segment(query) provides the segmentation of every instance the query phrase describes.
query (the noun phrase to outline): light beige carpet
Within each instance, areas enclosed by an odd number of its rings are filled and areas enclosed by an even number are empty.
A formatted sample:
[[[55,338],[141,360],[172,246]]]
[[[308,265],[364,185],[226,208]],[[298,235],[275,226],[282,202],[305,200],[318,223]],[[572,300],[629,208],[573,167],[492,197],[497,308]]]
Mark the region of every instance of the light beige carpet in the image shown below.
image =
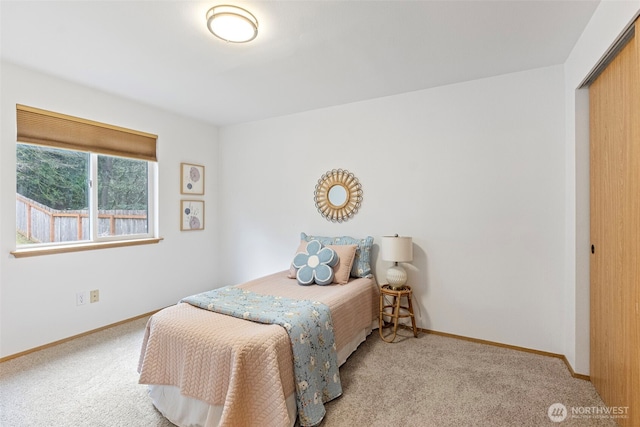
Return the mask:
[[[571,407],[603,407],[602,403],[590,382],[572,378],[561,360],[512,350],[428,334],[420,334],[419,338],[401,337],[394,344],[383,343],[375,331],[340,369],[344,395],[327,404],[327,414],[321,427],[348,426],[492,426],[612,426],[616,423],[610,418],[571,418]],[[153,408],[144,385],[138,385],[136,368],[146,319],[140,319],[0,364],[0,426],[105,427],[153,427],[172,426]],[[568,408],[569,417],[561,423],[553,423],[546,413],[553,403],[562,403]]]

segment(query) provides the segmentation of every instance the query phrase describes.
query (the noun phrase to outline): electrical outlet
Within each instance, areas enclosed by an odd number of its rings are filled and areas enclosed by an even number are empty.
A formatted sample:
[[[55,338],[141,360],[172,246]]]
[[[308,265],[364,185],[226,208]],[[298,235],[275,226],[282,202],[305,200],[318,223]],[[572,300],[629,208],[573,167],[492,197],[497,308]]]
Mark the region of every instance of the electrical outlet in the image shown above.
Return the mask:
[[[90,303],[95,303],[99,301],[99,290],[92,290],[90,293]]]
[[[87,303],[89,299],[89,295],[88,291],[82,291],[76,293],[76,303],[78,306],[81,305],[87,304]]]

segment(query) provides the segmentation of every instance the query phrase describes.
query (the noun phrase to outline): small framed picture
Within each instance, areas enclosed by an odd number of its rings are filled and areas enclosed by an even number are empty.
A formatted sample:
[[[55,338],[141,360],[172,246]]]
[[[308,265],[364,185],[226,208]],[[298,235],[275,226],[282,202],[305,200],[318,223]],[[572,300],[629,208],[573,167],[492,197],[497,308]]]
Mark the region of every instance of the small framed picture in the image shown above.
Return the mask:
[[[180,216],[181,220],[181,224],[180,228],[182,231],[203,230],[204,228],[204,201],[200,200],[181,200],[181,212]]]
[[[204,195],[204,166],[200,165],[181,163],[181,194]]]

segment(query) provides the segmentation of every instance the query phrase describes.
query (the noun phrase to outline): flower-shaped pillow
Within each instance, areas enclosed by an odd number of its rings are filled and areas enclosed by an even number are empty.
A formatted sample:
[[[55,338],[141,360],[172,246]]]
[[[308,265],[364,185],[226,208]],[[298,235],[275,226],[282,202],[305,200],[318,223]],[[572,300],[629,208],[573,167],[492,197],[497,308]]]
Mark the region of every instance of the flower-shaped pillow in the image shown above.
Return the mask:
[[[339,258],[336,252],[332,249],[327,247],[323,247],[319,241],[314,240],[307,243],[306,251],[297,253],[294,258],[293,265],[297,270],[296,276],[297,280],[300,285],[310,285],[314,283],[321,285],[327,285],[332,283],[334,276],[333,267],[338,263]]]

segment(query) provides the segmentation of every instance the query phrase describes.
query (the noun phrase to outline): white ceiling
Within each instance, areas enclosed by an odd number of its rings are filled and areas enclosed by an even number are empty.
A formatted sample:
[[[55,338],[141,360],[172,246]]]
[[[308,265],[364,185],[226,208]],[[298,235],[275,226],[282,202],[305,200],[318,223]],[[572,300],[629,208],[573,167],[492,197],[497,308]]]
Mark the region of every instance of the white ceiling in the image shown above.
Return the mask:
[[[564,62],[598,4],[597,0],[425,1],[330,1],[244,1],[232,3],[249,9],[259,20],[259,36],[249,44],[226,43],[212,36],[205,27],[205,13],[215,4],[228,4],[231,0],[193,1],[58,1],[1,0],[0,5],[1,39],[1,59],[217,125],[227,125],[353,102],[529,69],[560,64]]]

